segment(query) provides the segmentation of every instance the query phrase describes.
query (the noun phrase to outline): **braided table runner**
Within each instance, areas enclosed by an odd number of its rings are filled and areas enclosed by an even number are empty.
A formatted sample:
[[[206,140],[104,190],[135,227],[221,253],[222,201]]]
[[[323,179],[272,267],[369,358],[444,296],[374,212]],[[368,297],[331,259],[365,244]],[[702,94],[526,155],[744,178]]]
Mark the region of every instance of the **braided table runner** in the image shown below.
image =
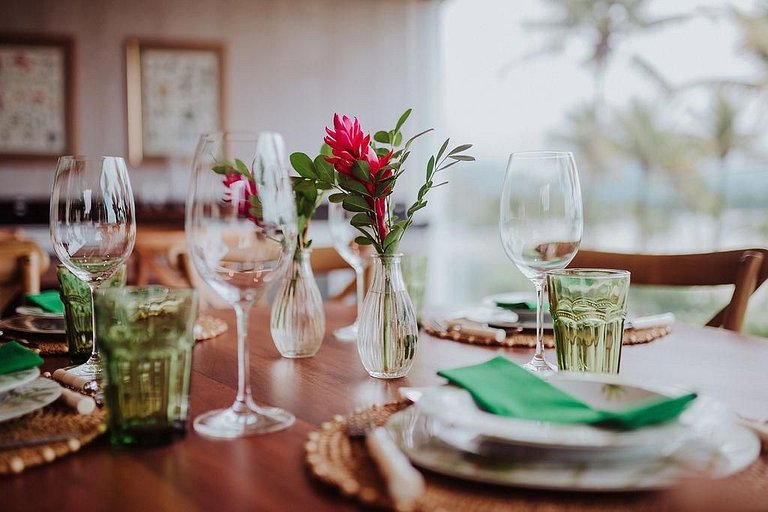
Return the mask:
[[[501,341],[466,334],[459,331],[440,329],[428,322],[423,325],[424,332],[435,337],[471,344],[520,348],[534,348],[536,344],[534,332],[525,331],[508,334],[506,338]],[[647,343],[671,333],[671,326],[660,326],[643,329],[628,329],[624,331],[623,345],[629,345]],[[544,348],[555,348],[554,334],[545,332],[543,338]]]
[[[56,403],[14,420],[0,423],[0,445],[32,439],[38,439],[66,434],[69,439],[54,441],[32,446],[0,450],[0,477],[18,473],[28,468],[48,463],[77,451],[106,431],[106,410],[98,408],[90,415],[80,415],[64,404]]]
[[[428,487],[416,510],[423,512],[441,511],[482,512],[517,510],[559,511],[629,512],[651,510],[670,510],[668,495],[658,492],[614,493],[557,492],[517,489],[466,482],[423,471]],[[367,506],[393,511],[393,505],[388,497],[385,484],[366,449],[364,439],[348,437],[347,424],[353,415],[363,415],[366,422],[372,418],[377,425],[384,425],[392,414],[409,406],[406,401],[374,406],[369,409],[353,413],[347,416],[337,416],[322,425],[318,431],[311,432],[305,446],[307,466],[312,477],[336,489],[345,496]],[[717,483],[728,486],[729,492],[739,496],[740,503],[763,504],[768,493],[768,455],[764,449],[760,458],[747,469]]]

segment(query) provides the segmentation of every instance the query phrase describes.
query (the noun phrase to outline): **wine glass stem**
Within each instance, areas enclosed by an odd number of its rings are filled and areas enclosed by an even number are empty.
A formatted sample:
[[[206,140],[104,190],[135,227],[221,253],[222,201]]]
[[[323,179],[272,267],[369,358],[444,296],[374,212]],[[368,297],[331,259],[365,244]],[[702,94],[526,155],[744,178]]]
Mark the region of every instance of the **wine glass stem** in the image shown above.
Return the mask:
[[[249,353],[247,345],[248,323],[248,314],[253,301],[235,303],[234,308],[236,314],[237,334],[238,370],[238,388],[235,402],[232,407],[235,411],[239,412],[248,410],[249,406],[252,402],[252,394],[250,382],[249,361]]]
[[[537,279],[533,281],[536,289],[536,345],[534,359],[544,360],[543,341],[543,298],[545,282],[543,279]]]
[[[86,364],[98,364],[99,360],[99,356],[97,348],[95,312],[95,305],[94,300],[95,292],[100,282],[93,280],[85,282],[89,288],[91,303],[91,322],[92,344],[92,352]]]
[[[358,323],[361,313],[362,304],[364,299],[364,268],[357,266],[354,268],[356,276],[356,288],[357,310],[357,317],[354,323]]]

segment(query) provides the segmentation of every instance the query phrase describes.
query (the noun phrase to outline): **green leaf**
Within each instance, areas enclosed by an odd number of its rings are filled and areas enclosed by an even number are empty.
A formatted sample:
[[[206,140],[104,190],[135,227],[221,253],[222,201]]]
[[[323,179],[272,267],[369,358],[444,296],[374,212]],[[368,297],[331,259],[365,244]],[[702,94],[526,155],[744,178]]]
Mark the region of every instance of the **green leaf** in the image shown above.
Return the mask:
[[[469,149],[472,147],[472,144],[464,144],[456,147],[451,150],[448,155],[450,156],[455,154],[460,153]]]
[[[349,194],[343,193],[334,193],[334,194],[329,195],[328,200],[333,203],[341,203],[348,195]]]
[[[450,158],[457,161],[475,161],[475,158],[471,156],[467,155],[449,155],[449,159]]]
[[[366,196],[370,196],[370,194],[365,186],[361,183],[353,178],[342,174],[338,174],[339,186],[343,189],[350,192]]]
[[[430,180],[432,176],[434,171],[435,161],[435,157],[431,156],[428,162],[426,170],[426,175],[425,180],[428,181]]]
[[[290,161],[293,168],[303,177],[311,179],[316,179],[317,175],[313,162],[308,155],[300,152],[295,152],[290,155]]]
[[[388,253],[394,252],[397,247],[397,243],[402,235],[403,231],[401,224],[396,224],[390,232],[388,233],[383,242],[384,250]]]
[[[218,173],[216,174],[226,175],[228,171],[228,170],[232,167],[227,164],[217,164],[212,167],[213,172]]]
[[[327,143],[323,143],[321,146],[320,151],[320,155],[331,157],[333,156],[332,149]]]
[[[376,154],[380,157],[387,156],[385,155],[389,154],[389,149],[388,149],[384,147],[380,147],[375,150]]]
[[[444,141],[444,142],[440,148],[436,156],[436,161],[440,161],[442,155],[446,150],[450,140],[450,138],[449,138]]]
[[[354,241],[358,244],[361,245],[373,245],[374,243],[375,242],[368,237],[366,236],[357,236]]]
[[[353,195],[348,195],[342,202],[342,207],[346,210],[352,212],[369,212],[373,210],[368,204],[362,197]]]
[[[356,213],[350,220],[350,225],[357,227],[366,226],[370,226],[374,225],[374,221],[371,219],[367,213]]]
[[[402,114],[397,123],[394,131],[397,133],[407,120],[410,115],[412,111],[411,107]]]
[[[359,180],[363,182],[370,182],[371,178],[371,171],[369,165],[366,161],[358,160],[353,164],[352,169],[353,175]]]
[[[417,211],[423,208],[427,205],[427,201],[423,201],[421,202],[417,202],[412,205],[407,211],[407,215],[408,217],[412,217],[416,211]]]
[[[332,165],[328,162],[323,155],[318,155],[314,160],[314,167],[318,178],[321,182],[333,184],[334,180],[334,174],[333,176],[334,169]]]
[[[235,159],[235,164],[238,172],[243,175],[249,178],[252,176],[248,167],[243,161],[239,159]]]
[[[374,134],[374,140],[377,142],[385,144],[389,144],[390,142],[390,135],[388,132],[384,131],[379,131]]]
[[[397,147],[402,143],[402,133],[398,132],[394,135],[393,139],[392,146]]]

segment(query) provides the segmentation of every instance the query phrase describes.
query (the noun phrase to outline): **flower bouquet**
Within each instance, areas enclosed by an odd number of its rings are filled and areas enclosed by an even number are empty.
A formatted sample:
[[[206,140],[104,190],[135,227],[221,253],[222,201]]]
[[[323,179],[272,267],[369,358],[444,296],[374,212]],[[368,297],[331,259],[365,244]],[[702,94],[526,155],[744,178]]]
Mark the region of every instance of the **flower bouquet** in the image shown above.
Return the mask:
[[[431,130],[422,131],[405,141],[401,130],[411,112],[410,108],[400,116],[393,130],[376,132],[372,137],[363,131],[358,120],[335,114],[333,129],[326,128],[325,144],[320,155],[313,159],[303,153],[293,153],[290,158],[293,168],[306,180],[314,180],[324,188],[332,188],[337,191],[329,196],[330,201],[340,203],[344,209],[354,214],[349,223],[361,233],[354,241],[362,245],[369,245],[375,248],[373,281],[362,304],[358,342],[358,349],[363,365],[371,376],[382,378],[397,378],[406,375],[412,365],[418,338],[418,328],[412,304],[402,279],[398,247],[416,212],[426,206],[428,192],[448,182],[436,182],[439,173],[462,161],[473,161],[473,157],[465,153],[472,145],[464,143],[449,150],[449,138],[442,144],[437,153],[431,156],[427,162],[424,184],[420,187],[415,201],[407,210],[404,218],[400,219],[393,212],[391,197],[399,178],[405,171],[404,165],[410,154],[411,143]]]

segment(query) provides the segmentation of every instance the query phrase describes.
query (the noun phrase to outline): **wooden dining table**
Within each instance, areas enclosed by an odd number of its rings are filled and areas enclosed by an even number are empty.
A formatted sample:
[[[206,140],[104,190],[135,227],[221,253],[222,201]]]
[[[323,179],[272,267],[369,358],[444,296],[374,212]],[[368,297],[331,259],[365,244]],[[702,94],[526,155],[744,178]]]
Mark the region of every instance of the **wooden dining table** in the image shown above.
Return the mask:
[[[465,344],[421,334],[414,367],[406,378],[384,381],[369,377],[359,361],[355,344],[337,341],[330,333],[354,320],[355,308],[341,305],[327,305],[327,332],[321,349],[314,357],[294,360],[281,358],[269,337],[269,311],[256,308],[251,314],[249,338],[252,385],[255,401],[288,409],[296,415],[295,425],[282,432],[233,440],[214,440],[198,436],[190,426],[186,438],[171,445],[141,449],[113,449],[105,436],[69,457],[0,480],[0,511],[76,510],[82,512],[125,510],[242,511],[342,511],[359,509],[359,505],[328,486],[315,481],[305,465],[305,444],[309,434],[334,417],[364,406],[396,400],[400,386],[425,386],[443,383],[436,370],[481,362],[499,354],[522,363],[531,357],[531,349],[494,348]],[[623,347],[621,375],[633,381],[684,386],[725,402],[739,415],[763,422],[768,421],[768,340],[729,331],[676,324],[669,335],[646,344]],[[218,310],[210,312],[228,322],[229,332],[214,339],[198,343],[194,350],[190,405],[190,417],[232,404],[237,383],[234,318],[230,311]],[[604,495],[592,493],[555,493],[488,486],[488,493],[500,494],[539,509],[541,496],[546,496],[546,510],[597,510],[595,504],[605,504],[605,509],[621,510],[620,503],[647,503],[673,510],[706,494],[696,492],[623,493]],[[65,365],[64,358],[50,358],[45,362],[48,369]],[[457,480],[450,485],[468,489],[481,485]],[[430,478],[448,478],[430,474]]]

